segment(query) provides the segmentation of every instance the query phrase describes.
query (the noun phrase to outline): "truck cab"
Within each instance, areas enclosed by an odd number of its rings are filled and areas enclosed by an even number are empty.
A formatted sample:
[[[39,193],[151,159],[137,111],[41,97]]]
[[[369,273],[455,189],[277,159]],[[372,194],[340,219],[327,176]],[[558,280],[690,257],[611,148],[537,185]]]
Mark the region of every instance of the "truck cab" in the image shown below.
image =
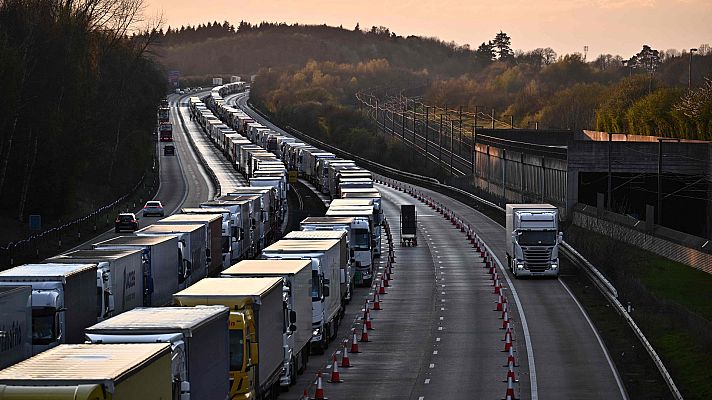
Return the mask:
[[[509,268],[515,277],[534,276],[559,277],[559,246],[562,240],[562,233],[558,232],[558,209],[554,206],[547,204],[506,204],[507,257]]]

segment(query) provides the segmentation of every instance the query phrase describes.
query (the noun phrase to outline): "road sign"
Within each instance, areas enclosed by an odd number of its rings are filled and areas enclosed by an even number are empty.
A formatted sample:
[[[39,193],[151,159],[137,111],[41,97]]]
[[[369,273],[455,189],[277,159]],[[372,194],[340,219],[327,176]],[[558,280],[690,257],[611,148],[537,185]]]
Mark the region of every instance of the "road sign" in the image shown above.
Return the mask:
[[[288,171],[288,179],[289,183],[293,184],[297,182],[298,180],[298,171]]]
[[[29,226],[31,230],[37,230],[37,231],[41,230],[41,215],[29,215]]]
[[[179,70],[173,70],[168,72],[168,80],[170,84],[174,87],[178,86],[181,73]]]

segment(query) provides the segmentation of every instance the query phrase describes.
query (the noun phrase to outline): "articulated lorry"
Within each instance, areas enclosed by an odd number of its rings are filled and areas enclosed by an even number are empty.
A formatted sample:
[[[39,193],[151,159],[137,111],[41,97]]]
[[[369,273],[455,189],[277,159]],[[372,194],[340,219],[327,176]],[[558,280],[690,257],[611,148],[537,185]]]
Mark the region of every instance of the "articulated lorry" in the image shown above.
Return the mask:
[[[223,262],[222,257],[217,255],[222,255],[222,216],[211,214],[196,215],[186,214],[175,214],[157,221],[153,225],[176,225],[203,224],[206,228],[206,252],[207,274],[213,276],[219,273],[222,269]]]
[[[32,286],[0,286],[0,370],[28,358],[32,356]]]
[[[300,260],[244,260],[223,271],[222,276],[227,278],[264,277],[281,277],[283,281],[283,300],[286,305],[283,314],[283,355],[283,370],[280,380],[280,385],[286,388],[295,384],[297,373],[303,372],[306,366],[310,352],[309,347],[311,337],[312,307],[311,296],[312,260],[308,259]]]
[[[77,250],[46,259],[44,263],[55,263],[68,264],[87,263],[96,264],[97,268],[96,281],[96,290],[99,295],[98,300],[97,320],[101,321],[126,311],[143,305],[143,266],[140,250],[89,250]]]
[[[185,208],[181,209],[181,214],[194,215],[220,215],[222,219],[221,224],[221,234],[220,247],[222,255],[222,269],[229,267],[232,263],[233,255],[233,248],[235,248],[236,254],[235,258],[239,258],[237,239],[239,236],[233,236],[231,213],[230,209],[217,207],[212,207],[208,208]],[[211,249],[214,249],[214,242],[211,246]]]
[[[221,305],[229,307],[230,398],[247,400],[256,399],[275,398],[279,390],[279,380],[282,373],[284,320],[283,279],[276,277],[271,278],[206,278],[174,295],[174,302],[180,306]]]
[[[349,245],[349,254],[351,269],[349,280],[353,281],[354,285],[364,285],[364,272],[372,270],[373,259],[370,236],[370,225],[367,217],[331,216],[324,217],[308,217],[301,221],[300,225],[300,229],[306,231],[319,231],[342,230],[347,231],[347,238]]]
[[[241,259],[247,256],[248,251],[252,245],[252,237],[250,227],[251,214],[256,202],[250,199],[242,199],[238,198],[230,200],[224,198],[220,200],[214,200],[201,203],[199,208],[210,209],[227,209],[230,213],[230,224],[229,226],[231,239],[231,250],[229,263],[225,267],[232,265],[233,261]],[[223,227],[225,230],[225,223]]]
[[[171,347],[164,343],[142,343],[140,344],[117,344],[97,345],[91,344],[61,345],[8,368],[0,371],[0,399],[9,400],[43,399],[64,400],[125,400],[148,399],[185,399],[173,395],[173,383],[171,379]]]
[[[83,330],[96,322],[97,313],[96,264],[26,264],[0,272],[0,286],[9,286],[28,285],[32,287],[32,349],[34,355],[55,346],[64,343],[83,343]]]
[[[172,235],[178,238],[177,249],[182,261],[181,267],[178,276],[179,288],[182,289],[207,276],[206,247],[206,226],[201,224],[161,225],[154,224],[134,232],[136,236],[161,236]]]
[[[182,263],[182,259],[178,252],[178,237],[174,236],[122,236],[110,239],[93,245],[93,249],[124,250],[140,250],[142,255],[143,277],[143,306],[160,306],[170,304],[172,300],[172,294],[178,290],[178,278]]]
[[[353,217],[358,221],[359,227],[353,230],[355,247],[356,252],[355,256],[354,273],[354,277],[356,285],[370,286],[373,278],[374,270],[374,259],[376,251],[375,247],[377,243],[374,232],[375,228],[374,224],[373,207],[344,208],[330,207],[325,214],[326,217]],[[368,249],[368,254],[363,250]]]
[[[330,204],[329,209],[338,210],[359,210],[363,207],[371,207],[373,214],[369,221],[371,221],[372,237],[374,241],[373,248],[374,257],[380,257],[381,253],[382,233],[381,225],[383,224],[385,218],[380,204],[380,196],[375,198],[371,196],[354,196],[356,197],[335,199]]]
[[[298,231],[293,231],[285,235],[283,239],[288,240],[339,240],[341,258],[339,262],[340,268],[340,294],[341,300],[345,307],[351,300],[354,287],[354,281],[351,263],[352,259],[350,255],[348,235],[348,232],[344,230],[300,230]]]
[[[229,367],[228,308],[223,306],[201,306],[191,307],[138,308],[97,324],[86,329],[86,336],[89,342],[95,344],[140,343],[166,343],[171,345],[173,381],[180,392],[180,399],[227,399],[229,392]]]
[[[263,250],[261,258],[270,260],[277,259],[311,259],[315,261],[312,265],[312,330],[311,349],[318,353],[324,352],[330,341],[336,337],[340,321],[343,315],[343,306],[340,296],[340,282],[342,253],[341,242],[337,240],[280,240]]]
[[[562,241],[562,233],[558,231],[558,208],[548,204],[506,204],[506,237],[507,248],[506,252],[509,268],[515,277],[532,276],[542,276],[557,277],[559,273],[559,246]]]

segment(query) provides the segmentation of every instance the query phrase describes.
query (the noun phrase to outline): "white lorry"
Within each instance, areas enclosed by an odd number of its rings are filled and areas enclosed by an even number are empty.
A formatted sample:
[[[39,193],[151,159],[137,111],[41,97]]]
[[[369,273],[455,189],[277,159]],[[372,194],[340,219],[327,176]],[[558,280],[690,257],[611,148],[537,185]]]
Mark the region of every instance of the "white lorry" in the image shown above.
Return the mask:
[[[179,289],[184,288],[207,276],[206,247],[206,235],[207,226],[200,224],[168,225],[164,225],[152,224],[135,232],[136,236],[161,236],[172,235],[178,237],[177,250],[182,260],[181,267],[178,274]]]
[[[283,331],[283,370],[280,380],[280,386],[285,387],[293,385],[296,381],[297,373],[303,372],[308,360],[310,339],[311,341],[312,305],[311,298],[312,260],[308,259],[298,260],[244,260],[223,271],[222,276],[228,278],[239,277],[281,277],[283,281],[283,300],[286,305],[284,312],[284,326],[289,328]]]
[[[121,236],[92,245],[96,249],[137,250],[142,251],[144,296],[143,301],[143,306],[160,306],[170,304],[172,299],[172,294],[178,290],[178,273],[183,262],[178,252],[178,238],[174,236],[143,237],[139,236]]]
[[[0,286],[14,286],[23,285],[32,287],[32,353],[37,354],[57,345],[67,343],[82,343],[84,329],[96,322],[97,311],[96,264],[26,264],[0,272]]]
[[[0,286],[0,370],[32,356],[32,286]]]
[[[97,293],[101,294],[98,299],[98,310],[97,321],[101,321],[124,312],[143,305],[143,266],[140,250],[97,250],[87,249],[74,251],[56,256],[45,260],[44,263],[59,263],[66,264],[89,263],[97,265],[96,284]]]
[[[211,215],[218,214],[222,216],[221,227],[221,242],[222,264],[222,269],[229,267],[232,263],[233,257],[233,247],[236,253],[235,258],[239,258],[239,255],[237,241],[237,236],[233,236],[233,231],[232,229],[233,223],[230,210],[226,208],[214,207],[210,208],[185,208],[181,209],[181,214],[194,215]]]
[[[558,231],[558,208],[548,204],[506,204],[506,220],[507,248],[506,253],[509,267],[515,277],[532,276],[538,276],[559,277],[559,246],[562,241],[563,234]]]
[[[312,265],[312,328],[311,349],[320,354],[328,345],[329,341],[336,337],[340,321],[343,315],[343,305],[340,298],[340,271],[341,249],[339,240],[280,240],[263,250],[262,259],[311,259],[315,261]]]
[[[326,217],[344,218],[351,217],[355,219],[352,225],[354,256],[354,277],[356,285],[370,286],[373,278],[375,246],[376,242],[373,232],[375,228],[373,222],[373,207],[364,207],[344,209],[334,208],[330,207],[326,213]]]

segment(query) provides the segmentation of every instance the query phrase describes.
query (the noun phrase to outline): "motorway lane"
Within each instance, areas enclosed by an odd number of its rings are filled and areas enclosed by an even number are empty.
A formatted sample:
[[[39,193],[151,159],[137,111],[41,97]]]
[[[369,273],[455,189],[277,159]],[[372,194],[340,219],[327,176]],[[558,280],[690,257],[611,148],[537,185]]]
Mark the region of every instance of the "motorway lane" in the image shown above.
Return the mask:
[[[531,340],[532,354],[528,354],[535,362],[536,377],[533,382],[532,398],[537,397],[544,399],[605,399],[628,398],[617,373],[595,329],[561,280],[531,279],[514,280],[511,274],[507,271],[522,304]],[[422,192],[447,206],[469,224],[483,239],[496,255],[502,265],[506,266],[505,239],[504,228],[472,208],[446,196],[428,189],[418,188]],[[522,397],[526,398],[528,389],[522,384]],[[519,319],[515,313],[515,326],[520,329]],[[524,363],[524,357],[520,356],[518,361]],[[516,337],[523,339],[521,332]]]
[[[215,190],[211,181],[201,166],[186,137],[186,133],[181,124],[177,112],[177,103],[185,96],[168,95],[171,108],[170,118],[173,125],[173,134],[176,156],[164,156],[162,151],[164,144],[159,142],[160,186],[154,199],[162,202],[166,211],[166,216],[175,212],[186,206],[196,206],[201,202],[208,200],[214,196]],[[112,229],[99,235],[76,247],[71,250],[91,248],[92,244],[107,240],[119,236],[131,235],[130,231],[117,233]],[[143,216],[141,210],[137,208],[136,212],[140,229],[149,225],[164,217],[150,216]],[[136,204],[137,207],[142,207],[142,204]]]

